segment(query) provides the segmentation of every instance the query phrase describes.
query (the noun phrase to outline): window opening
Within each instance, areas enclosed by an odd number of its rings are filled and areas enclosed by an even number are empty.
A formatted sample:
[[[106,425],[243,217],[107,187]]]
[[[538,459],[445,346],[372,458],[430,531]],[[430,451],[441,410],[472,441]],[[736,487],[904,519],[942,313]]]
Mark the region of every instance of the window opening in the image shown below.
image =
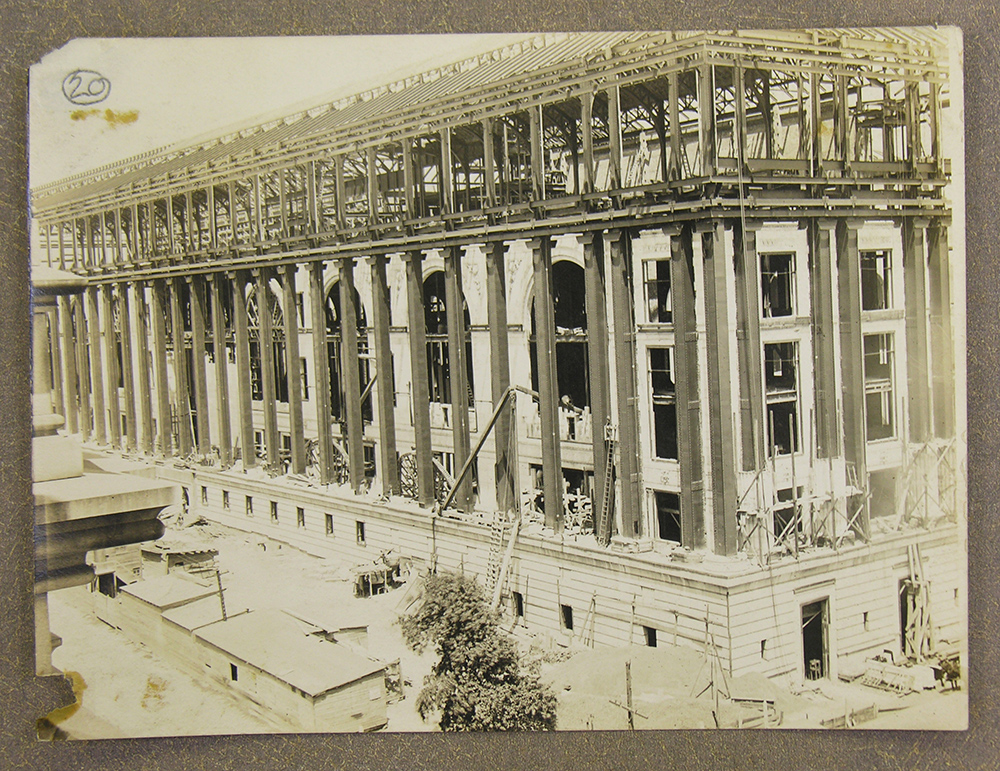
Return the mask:
[[[771,455],[785,455],[799,451],[797,401],[797,344],[793,342],[766,344],[764,348],[768,438]]]
[[[760,254],[761,269],[762,303],[763,318],[785,317],[794,315],[794,254]]]
[[[888,309],[892,307],[891,278],[891,272],[892,252],[888,250],[860,252],[862,309],[866,311]]]
[[[649,348],[649,358],[650,390],[652,401],[652,410],[654,445],[654,454],[656,458],[677,460],[678,456],[678,444],[675,382],[672,367],[673,361],[672,350],[668,348]]]
[[[893,338],[891,334],[865,335],[863,339],[864,357],[865,409],[867,440],[871,441],[893,437],[895,433],[894,425]]]
[[[681,524],[680,501],[679,495],[675,493],[656,491],[654,495],[658,527],[658,537],[663,540],[681,543]]]
[[[670,263],[668,259],[643,260],[643,277],[646,299],[646,320],[651,323],[672,323],[672,304]]]

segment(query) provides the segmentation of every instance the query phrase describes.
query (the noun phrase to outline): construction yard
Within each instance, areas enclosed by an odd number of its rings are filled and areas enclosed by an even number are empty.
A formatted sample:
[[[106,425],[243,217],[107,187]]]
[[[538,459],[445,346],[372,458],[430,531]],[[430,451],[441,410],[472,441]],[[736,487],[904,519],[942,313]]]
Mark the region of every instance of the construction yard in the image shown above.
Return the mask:
[[[724,727],[857,728],[962,729],[967,721],[967,691],[938,688],[900,695],[862,685],[826,679],[804,682],[753,674],[734,679],[727,676],[718,660],[701,649],[671,646],[666,638],[657,647],[603,648],[563,648],[546,637],[514,632],[527,660],[538,664],[559,698],[558,728],[562,730],[621,730],[629,728],[629,704],[635,730]],[[50,599],[51,627],[64,642],[53,654],[53,664],[64,672],[77,672],[84,687],[81,708],[59,725],[74,738],[280,732],[296,730],[274,714],[208,678],[197,679],[95,618],[87,587],[55,592]],[[416,695],[435,658],[432,651],[419,656],[406,648],[395,618],[406,586],[364,599],[354,596],[354,563],[314,557],[273,539],[202,523],[179,531],[184,540],[217,550],[226,605],[232,609],[280,609],[312,618],[336,612],[368,625],[368,655],[389,663],[399,660],[405,698],[388,705],[388,732],[437,731],[416,713]],[[631,696],[625,666],[630,669]]]

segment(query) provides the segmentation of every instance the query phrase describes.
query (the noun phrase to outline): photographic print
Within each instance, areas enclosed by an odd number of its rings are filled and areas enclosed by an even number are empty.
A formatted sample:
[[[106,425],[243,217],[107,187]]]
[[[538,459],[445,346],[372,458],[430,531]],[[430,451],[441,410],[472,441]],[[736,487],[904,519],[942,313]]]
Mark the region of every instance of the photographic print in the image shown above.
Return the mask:
[[[39,737],[79,739],[257,733],[759,728],[964,730],[968,724],[964,169],[962,39],[955,27],[242,39],[75,39],[31,68],[29,129],[31,226],[36,672],[69,676],[78,701],[39,720]]]

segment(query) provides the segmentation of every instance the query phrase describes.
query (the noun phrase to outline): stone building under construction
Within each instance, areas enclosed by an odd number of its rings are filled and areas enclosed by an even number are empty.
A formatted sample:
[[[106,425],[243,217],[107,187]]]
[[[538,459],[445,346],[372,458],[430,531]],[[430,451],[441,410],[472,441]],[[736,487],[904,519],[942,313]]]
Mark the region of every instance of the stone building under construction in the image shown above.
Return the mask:
[[[460,569],[480,575],[509,622],[579,645],[713,644],[728,671],[830,678],[848,661],[887,649],[919,659],[963,640],[965,622],[965,461],[962,382],[960,254],[949,245],[951,170],[943,124],[953,96],[945,35],[929,30],[826,30],[805,32],[589,33],[542,36],[200,144],[148,153],[32,190],[32,211],[43,263],[88,277],[88,289],[48,314],[53,387],[70,431],[109,450],[147,459],[161,477],[183,484],[191,510],[226,525],[267,535],[317,554],[370,562],[389,550],[429,569]]]

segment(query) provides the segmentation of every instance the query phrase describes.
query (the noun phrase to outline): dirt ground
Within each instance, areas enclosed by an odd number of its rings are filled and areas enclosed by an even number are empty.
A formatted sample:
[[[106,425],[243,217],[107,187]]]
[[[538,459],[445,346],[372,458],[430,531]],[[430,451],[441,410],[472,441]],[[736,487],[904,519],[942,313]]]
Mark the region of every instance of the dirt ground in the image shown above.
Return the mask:
[[[720,693],[718,712],[704,655],[700,650],[669,646],[614,649],[540,649],[536,637],[519,640],[529,659],[541,660],[542,675],[558,695],[558,730],[627,730],[625,662],[630,660],[636,729],[736,727],[742,722],[759,725],[760,708],[725,699],[771,699],[780,714],[782,728],[822,728],[822,721],[877,704],[880,715],[858,728],[926,729],[943,730],[964,728],[968,712],[966,691],[927,691],[902,697],[856,684],[825,680],[806,683],[774,680],[755,674],[734,679],[715,674]],[[76,738],[162,736],[293,731],[265,711],[211,681],[196,679],[97,619],[90,611],[89,589],[83,587],[50,594],[50,626],[64,641],[52,656],[56,668],[80,673],[85,684],[82,707],[60,726]],[[400,661],[405,698],[388,706],[388,731],[434,731],[436,726],[423,722],[415,710],[415,698],[435,658],[432,652],[419,656],[406,648],[395,618],[406,587],[363,600],[353,596],[350,561],[317,558],[276,541],[211,524],[183,529],[184,538],[217,549],[228,609],[279,608],[306,616],[334,612],[362,618],[368,623],[368,654],[387,662]]]

